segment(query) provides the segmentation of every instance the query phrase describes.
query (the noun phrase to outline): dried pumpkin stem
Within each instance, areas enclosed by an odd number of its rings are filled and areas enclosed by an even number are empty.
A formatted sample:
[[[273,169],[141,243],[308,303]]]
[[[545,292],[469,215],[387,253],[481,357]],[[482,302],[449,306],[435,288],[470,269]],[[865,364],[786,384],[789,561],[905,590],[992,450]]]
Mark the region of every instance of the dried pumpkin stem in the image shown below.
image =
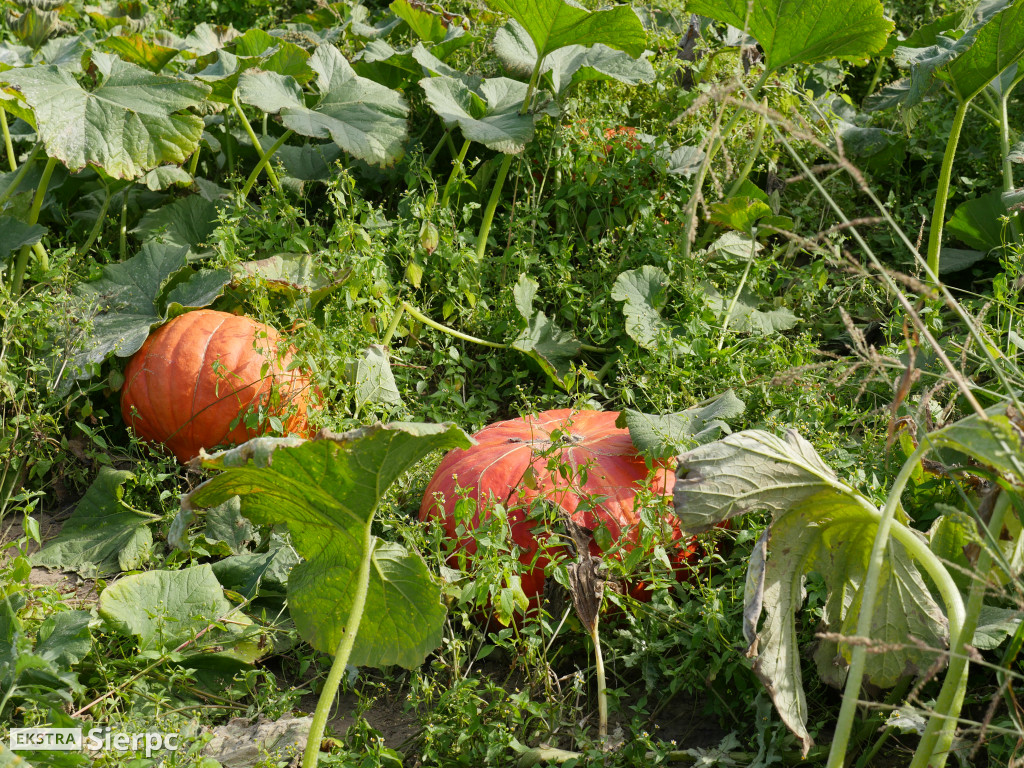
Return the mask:
[[[608,732],[608,712],[606,688],[606,676],[598,627],[599,621],[596,616],[590,635],[594,645],[595,663],[595,672],[597,688],[598,715],[599,719],[598,732],[599,739],[603,740],[607,738]]]

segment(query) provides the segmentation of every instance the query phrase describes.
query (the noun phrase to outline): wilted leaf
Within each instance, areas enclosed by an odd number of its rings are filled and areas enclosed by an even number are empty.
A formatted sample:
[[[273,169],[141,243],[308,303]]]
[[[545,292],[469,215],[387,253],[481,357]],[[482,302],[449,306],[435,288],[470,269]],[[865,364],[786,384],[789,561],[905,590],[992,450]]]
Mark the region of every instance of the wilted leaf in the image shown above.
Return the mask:
[[[807,441],[791,430],[784,439],[753,429],[700,447],[680,457],[674,496],[676,513],[685,532],[698,532],[746,511],[766,510],[772,515],[766,560],[753,559],[744,598],[748,609],[761,604],[765,618],[748,651],[784,722],[803,742],[805,751],[812,743],[806,728],[807,710],[796,638],[795,614],[804,600],[803,580],[806,573],[817,572],[825,581],[827,596],[822,615],[822,631],[847,636],[854,634],[859,617],[861,593],[880,513],[860,492],[840,481]],[[870,635],[877,648],[867,657],[866,678],[875,685],[891,688],[901,674],[927,669],[935,660],[935,651],[947,641],[947,622],[902,544],[890,537],[885,554]],[[850,647],[834,638],[824,641],[816,656],[822,678],[837,684],[850,657]],[[758,610],[749,610],[747,631],[755,631]]]
[[[432,451],[471,446],[471,440],[454,425],[394,424],[372,426],[311,441],[259,437],[233,450],[221,452],[204,460],[206,468],[226,470],[194,490],[183,501],[183,507],[213,506],[240,494],[243,513],[259,525],[287,524],[295,549],[307,559],[291,571],[288,588],[289,609],[302,637],[319,650],[334,654],[350,617],[360,564],[365,554],[372,558],[367,602],[349,662],[355,666],[396,664],[414,669],[440,641],[444,612],[439,591],[421,558],[398,544],[381,542],[368,532],[380,497],[402,473]]]
[[[148,524],[152,519],[123,502],[123,483],[134,478],[133,473],[104,466],[55,539],[46,542],[42,549],[31,557],[33,564],[54,569],[74,571],[86,578],[105,576],[142,567],[149,555],[152,544],[152,537]]]

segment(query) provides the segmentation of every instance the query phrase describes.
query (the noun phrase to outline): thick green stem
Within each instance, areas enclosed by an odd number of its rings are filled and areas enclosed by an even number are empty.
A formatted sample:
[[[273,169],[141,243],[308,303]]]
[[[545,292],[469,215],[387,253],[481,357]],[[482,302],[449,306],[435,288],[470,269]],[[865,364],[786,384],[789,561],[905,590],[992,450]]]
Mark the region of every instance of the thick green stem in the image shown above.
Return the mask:
[[[385,333],[385,335],[382,341],[382,345],[386,347],[390,345],[390,343],[396,332],[401,319],[405,312],[405,304],[403,301],[395,310],[391,321]]]
[[[87,253],[97,239],[102,230],[105,219],[112,196],[109,188],[105,188],[106,192],[99,214],[93,227],[86,241],[77,253],[83,254]]]
[[[927,257],[927,264],[938,281],[941,244],[944,224],[944,219],[954,158],[965,116],[970,100],[965,100],[960,102],[954,114],[953,123],[947,143],[941,167],[929,234]]]
[[[992,543],[982,548],[978,559],[976,572],[969,593],[964,622],[959,631],[955,633],[951,621],[950,632],[950,660],[935,709],[930,718],[909,768],[940,768],[944,765],[954,738],[957,721],[966,691],[969,662],[965,643],[972,642],[988,584],[988,579],[993,563]],[[996,501],[988,528],[990,541],[998,542],[1007,510],[1010,505],[1010,494],[1003,490]]]
[[[426,316],[404,301],[401,306],[408,314],[418,321],[428,326],[455,338],[496,349],[508,349],[507,345],[478,338],[458,331],[435,321]]]
[[[197,147],[190,160],[188,171],[190,175],[194,178],[196,173],[201,152],[201,144],[197,146]]]
[[[232,93],[232,102],[240,120],[253,145],[255,150],[261,161],[263,161],[266,155],[257,137],[250,124],[238,99],[237,90]],[[267,165],[267,175],[275,189],[280,194],[281,188],[279,180],[272,166]]]
[[[1003,190],[1005,194],[1014,191],[1013,164],[1009,159],[1010,149],[1009,123],[1008,112],[1008,101],[1011,91],[1009,88],[1006,93],[1002,94],[999,101],[1000,113],[1000,139],[1002,162]],[[1016,211],[1011,211],[1009,215],[1010,229],[1013,241],[1017,241],[1020,237],[1020,230],[1018,224],[1018,217]]]
[[[484,212],[477,241],[476,254],[477,261],[481,261],[486,253],[487,241],[497,205],[500,199],[503,185],[513,158],[512,154],[505,154],[495,178],[493,188]]]
[[[230,110],[224,110],[223,115],[223,126],[225,136],[223,146],[225,153],[229,175],[234,175],[235,171],[235,164],[234,155],[232,147],[232,138],[229,127]]]
[[[12,140],[10,135],[6,112],[4,109],[0,108],[0,127],[2,130],[6,152],[11,172],[17,170],[17,159],[14,150]]]
[[[30,227],[37,223],[50,179],[58,161],[54,158],[48,158],[47,163],[42,173],[29,213],[27,222]],[[21,292],[25,273],[27,268],[29,254],[32,250],[32,246],[23,246],[18,255],[13,275],[12,290],[15,295]],[[49,265],[45,263],[40,264],[45,268]]]
[[[19,169],[14,178],[5,190],[0,195],[0,209],[4,205],[11,196],[13,196],[26,176],[32,164],[42,147],[41,143],[37,143],[33,149],[29,157]]]
[[[697,221],[697,207],[699,203],[700,193],[712,162],[715,156],[724,144],[724,137],[730,133],[737,123],[744,110],[737,108],[724,128],[716,132],[708,151],[699,168],[695,179],[690,199],[684,212],[684,221],[685,231],[682,246],[682,259],[684,263],[688,261],[692,248],[692,242]],[[756,98],[771,74],[771,70],[766,69],[748,94],[750,99]]]
[[[267,166],[270,160],[282,145],[293,135],[293,131],[289,129],[278,139],[262,157],[260,161],[251,173],[244,186],[241,193],[244,198],[251,190],[263,168]]]
[[[315,768],[319,755],[319,748],[330,711],[350,656],[364,611],[368,591],[370,574],[375,542],[369,522],[365,525],[363,539],[363,550],[350,613],[346,620],[344,633],[336,651],[332,665],[317,703],[302,761],[302,768]]]
[[[454,164],[442,193],[440,204],[442,208],[446,207],[450,194],[451,189],[455,179],[462,171],[464,160],[471,142],[467,138],[463,144]]]
[[[861,592],[861,610],[857,626],[857,635],[865,639],[870,636],[881,571],[890,534],[926,569],[939,591],[945,604],[950,631],[951,647],[957,647],[965,617],[963,603],[955,583],[941,562],[912,530],[894,520],[903,490],[928,447],[927,441],[923,441],[916,451],[907,459],[890,490],[886,505],[880,513],[864,499],[862,506],[878,523],[868,569]],[[867,650],[866,645],[858,644],[852,649],[851,660],[842,702],[829,755],[827,768],[841,768],[844,763],[866,664]]]

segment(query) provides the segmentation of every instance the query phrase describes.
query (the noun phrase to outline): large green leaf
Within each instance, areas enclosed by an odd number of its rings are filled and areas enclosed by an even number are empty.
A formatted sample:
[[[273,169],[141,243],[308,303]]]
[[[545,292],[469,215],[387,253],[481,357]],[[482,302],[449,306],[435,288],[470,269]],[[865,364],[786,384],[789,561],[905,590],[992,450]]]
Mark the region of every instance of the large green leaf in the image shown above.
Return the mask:
[[[681,412],[661,415],[645,413],[628,409],[621,412],[616,422],[617,427],[628,428],[632,442],[643,455],[653,459],[667,459],[695,446],[716,439],[729,428],[725,420],[740,417],[746,406],[730,388],[718,396],[700,405]]]
[[[568,45],[588,46],[600,43],[638,57],[643,53],[646,43],[646,34],[637,13],[627,4],[591,12],[572,0],[486,0],[487,5],[494,9],[508,14],[527,31],[541,57]]]
[[[534,135],[534,115],[520,113],[528,90],[526,83],[506,78],[484,79],[477,88],[472,89],[458,79],[441,76],[419,80],[429,106],[450,127],[458,125],[465,139],[481,143],[493,150],[507,154],[519,153]]]
[[[630,270],[619,274],[613,286],[611,296],[615,301],[623,301],[627,333],[640,346],[649,349],[656,349],[667,339],[671,338],[671,327],[661,318],[660,309],[666,304],[668,279],[663,270],[653,266],[645,266],[639,269]]]
[[[848,637],[856,633],[863,584],[880,514],[861,493],[839,480],[806,440],[791,430],[784,439],[759,430],[740,432],[680,456],[674,495],[676,514],[684,531],[696,532],[748,511],[763,510],[772,514],[772,523],[761,538],[748,567],[744,631],[757,675],[763,680],[784,722],[809,748],[811,740],[806,727],[807,709],[796,637],[795,615],[804,600],[804,577],[812,571],[822,575],[827,591],[820,630]],[[866,676],[872,684],[890,688],[903,673],[927,669],[936,659],[937,650],[947,641],[947,622],[903,545],[891,538],[887,545],[870,635],[876,647],[867,658]],[[840,684],[852,651],[848,644],[827,638],[815,654],[820,677],[834,684]],[[763,612],[765,618],[759,632],[756,625]]]
[[[1024,0],[1017,0],[1013,4],[996,14],[978,30],[974,42],[960,55],[936,73],[949,82],[962,100],[971,99],[1003,72],[1024,56]]]
[[[90,164],[98,166],[114,178],[133,179],[162,164],[181,164],[195,151],[203,129],[203,119],[186,111],[202,102],[211,89],[202,83],[154,74],[115,57],[110,60],[109,72],[98,87],[90,91],[82,87],[69,72],[52,65],[31,67],[5,72],[4,78],[18,89],[34,111],[36,125],[49,155],[58,159],[74,172]]]
[[[188,247],[149,241],[143,245],[138,254],[122,263],[104,266],[101,279],[92,282],[79,284],[75,290],[87,305],[82,308],[83,316],[91,318],[88,335],[74,343],[69,367],[78,375],[89,375],[89,364],[101,363],[110,353],[125,358],[139,350],[154,326],[168,320],[171,309],[177,314],[185,307],[207,306],[219,295],[231,276],[226,270],[209,270],[195,273],[188,265]],[[173,277],[175,284],[165,303],[163,293]]]
[[[930,434],[927,439],[936,448],[950,449],[967,455],[984,465],[1013,478],[1016,483],[1024,485],[1024,417],[1015,406],[1007,402],[1003,402],[986,409],[986,418],[972,415]]]
[[[37,224],[32,225],[10,216],[0,216],[0,268],[4,264],[11,254],[18,251],[23,246],[38,243],[47,232],[47,228]]]
[[[548,54],[542,63],[540,74],[549,85],[556,96],[561,96],[572,86],[588,80],[613,80],[630,85],[654,81],[653,65],[645,58],[635,58],[624,52],[599,43],[589,47],[575,44],[565,46]],[[507,68],[528,79],[537,64],[537,50],[527,31],[518,22],[512,21],[500,28],[494,37],[494,50]]]
[[[946,231],[972,248],[987,252],[1003,244],[1002,224],[998,219],[1007,214],[1007,210],[1001,199],[1001,191],[995,190],[979,197],[970,199],[958,205],[951,218],[946,225]]]
[[[99,614],[105,621],[126,634],[135,635],[142,650],[172,650],[212,624],[223,620],[233,609],[209,565],[202,565],[175,571],[152,571],[123,577],[100,594]],[[238,622],[245,620],[244,614],[235,612],[228,631],[215,630],[204,635],[204,644],[222,644],[238,631]]]
[[[356,411],[361,411],[369,404],[381,404],[393,406],[401,406],[402,400],[390,364],[387,349],[380,345],[371,345],[356,358],[349,361],[346,367],[346,377],[353,386]]]
[[[302,637],[322,652],[335,653],[351,615],[361,561],[366,553],[372,557],[368,595],[349,663],[358,666],[399,665],[414,669],[439,642],[445,613],[438,586],[431,578],[422,557],[395,543],[384,542],[369,534],[374,514],[382,495],[405,471],[432,451],[471,446],[471,440],[455,425],[393,424],[367,427],[306,442],[293,438],[257,438],[239,447],[204,459],[205,467],[225,470],[184,497],[182,510],[219,505],[235,495],[241,496],[242,512],[259,525],[287,525],[295,548],[306,560],[291,571],[288,587],[289,609]]]
[[[793,328],[800,320],[786,306],[767,310],[761,310],[757,308],[761,301],[756,295],[744,290],[733,305],[731,297],[723,297],[711,284],[703,283],[705,302],[723,320],[726,311],[732,306],[727,319],[729,328],[734,331],[752,333],[756,335],[764,335],[781,332]]]
[[[882,3],[877,0],[752,0],[687,0],[686,10],[725,22],[739,29],[748,31],[762,45],[768,70],[777,70],[785,66],[801,62],[809,63],[836,58],[864,59],[882,49],[895,25],[885,18]]]
[[[104,466],[55,539],[46,542],[43,548],[31,557],[33,564],[49,568],[74,571],[88,579],[143,567],[153,543],[148,524],[152,519],[132,508],[123,501],[123,484],[135,477],[129,472]]]
[[[285,126],[301,135],[316,138],[330,138],[340,147],[354,156],[369,163],[384,165],[392,163],[402,154],[406,131],[407,104],[400,94],[356,74],[349,63],[333,45],[320,45],[307,63],[318,74],[315,81],[319,95],[316,105],[308,108],[295,78],[271,72],[244,72],[239,79],[239,99],[270,113],[280,113]]]
[[[571,361],[580,354],[582,345],[572,334],[560,328],[553,318],[548,318],[543,311],[534,312],[533,304],[540,284],[526,275],[521,275],[513,291],[515,304],[525,323],[510,346],[534,359],[544,372],[559,386],[566,390],[570,389],[574,378]]]

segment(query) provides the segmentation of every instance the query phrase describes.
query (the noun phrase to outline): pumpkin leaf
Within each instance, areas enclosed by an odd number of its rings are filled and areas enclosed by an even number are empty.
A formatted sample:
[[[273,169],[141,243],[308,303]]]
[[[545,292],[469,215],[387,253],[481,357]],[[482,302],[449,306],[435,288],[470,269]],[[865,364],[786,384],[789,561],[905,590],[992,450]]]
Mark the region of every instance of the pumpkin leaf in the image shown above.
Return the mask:
[[[960,249],[943,246],[940,251],[940,264],[939,273],[943,275],[953,273],[964,270],[985,259],[988,255],[987,251],[982,251],[970,249]]]
[[[1001,199],[1002,192],[997,190],[959,204],[946,225],[946,230],[971,248],[986,252],[1003,245],[1002,223],[998,219],[1008,213]]]
[[[774,71],[791,64],[817,62],[835,58],[862,60],[882,49],[895,25],[885,18],[882,3],[877,0],[809,0],[797,3],[779,0],[688,0],[687,11],[725,22],[741,30],[746,30],[761,44],[767,68]]]
[[[155,74],[112,56],[108,74],[94,90],[85,90],[71,73],[52,65],[27,67],[6,72],[3,79],[16,87],[34,112],[35,124],[49,156],[59,159],[70,171],[77,171],[89,164],[99,166],[110,176],[119,179],[134,179],[162,164],[181,164],[195,151],[203,130],[203,119],[186,111],[202,102],[211,89],[199,82]]]
[[[937,72],[938,76],[950,83],[961,100],[970,100],[983,90],[987,85],[1024,56],[1024,0],[1017,1],[994,15],[978,29],[971,45]]]
[[[1019,610],[1003,608],[989,605],[982,605],[978,619],[978,624],[971,644],[981,650],[992,650],[999,647],[1006,639],[1014,634],[1024,617]]]
[[[334,46],[327,44],[317,48],[307,63],[317,75],[315,82],[319,93],[316,105],[307,108],[300,88],[294,78],[271,72],[245,72],[239,77],[239,99],[270,113],[279,113],[285,126],[301,135],[316,138],[330,138],[340,147],[357,158],[380,166],[392,163],[402,154],[406,132],[407,104],[400,94],[355,73],[350,64]]]
[[[549,85],[556,96],[562,96],[573,86],[588,80],[613,80],[630,85],[654,81],[653,67],[647,59],[635,58],[627,53],[599,43],[588,47],[577,44],[567,45],[549,53],[544,59],[539,73]],[[527,31],[517,21],[511,21],[496,32],[493,43],[495,52],[506,67],[516,74],[525,77],[531,76],[538,59],[537,49]]]
[[[225,287],[231,281],[231,273],[226,269],[202,269],[193,273],[183,282],[176,284],[167,294],[164,318],[169,319],[181,314],[190,309],[195,309],[207,306],[211,304],[222,295]]]
[[[183,509],[215,506],[238,494],[244,514],[259,525],[287,525],[294,547],[307,560],[293,568],[288,580],[288,606],[301,636],[322,652],[335,653],[351,613],[360,564],[365,554],[372,560],[365,608],[349,662],[356,666],[398,665],[414,669],[439,642],[445,613],[437,583],[433,581],[422,558],[399,544],[380,541],[369,532],[380,497],[404,472],[432,451],[471,446],[471,440],[460,428],[450,425],[392,423],[372,426],[308,441],[291,438],[257,438],[240,447],[203,458],[205,468],[225,470],[195,489],[183,499]]]
[[[1024,418],[1013,404],[1002,402],[988,408],[984,420],[976,413],[928,435],[929,442],[936,448],[950,449],[966,455],[1002,474],[1010,475],[1017,484],[1024,484]]]
[[[730,431],[726,420],[736,418],[743,413],[746,404],[730,389],[701,405],[681,412],[660,415],[644,413],[628,409],[621,412],[616,422],[616,427],[628,429],[633,443],[642,454],[652,459],[663,459],[675,456],[695,446],[718,438],[721,433]]]
[[[645,266],[639,269],[630,270],[622,273],[618,276],[613,286],[611,295],[614,300],[625,302],[623,308],[626,324],[626,332],[639,345],[647,349],[657,349],[660,340],[671,336],[671,328],[661,317],[660,310],[666,305],[668,278],[664,271],[655,266]]]
[[[673,502],[683,531],[696,532],[748,511],[766,510],[773,520],[761,544],[767,547],[766,558],[756,557],[751,561],[745,598],[746,627],[755,672],[763,680],[784,723],[801,739],[805,751],[811,746],[794,618],[804,599],[804,577],[814,571],[823,577],[828,593],[822,614],[822,631],[848,636],[856,634],[861,592],[880,513],[859,491],[840,481],[811,445],[792,429],[783,439],[759,430],[736,433],[680,456]],[[887,546],[870,636],[878,648],[867,659],[866,676],[871,683],[890,688],[905,671],[927,669],[935,660],[936,652],[922,649],[941,648],[947,640],[947,622],[903,545],[891,538]],[[848,644],[826,639],[815,656],[821,677],[833,683],[840,682],[851,652]],[[756,623],[762,612],[765,618],[759,632]]]
[[[197,194],[181,198],[161,207],[148,210],[131,233],[138,235],[144,242],[154,240],[175,246],[188,246],[200,252],[216,229],[219,205]]]
[[[447,35],[449,24],[443,16],[425,6],[419,4],[415,6],[407,0],[393,0],[389,6],[390,10],[399,18],[406,22],[415,35],[422,40],[434,43],[440,43]]]
[[[382,404],[390,406],[399,406],[403,404],[391,368],[386,348],[376,344],[370,346],[357,358],[349,362],[346,369],[346,377],[354,385],[354,396],[356,412],[360,412],[369,404]]]
[[[512,342],[510,346],[534,359],[551,379],[562,388],[568,390],[571,386],[574,378],[571,362],[581,352],[581,343],[569,332],[562,329],[540,310],[536,315],[529,319],[526,326]]]
[[[141,34],[129,34],[106,37],[98,45],[108,52],[114,53],[125,61],[138,65],[154,73],[159,73],[171,61],[179,55],[179,50],[148,41]],[[48,63],[57,63],[48,58]]]
[[[783,307],[765,311],[757,309],[760,299],[748,291],[742,291],[728,315],[729,328],[734,331],[752,333],[756,335],[765,335],[790,330],[800,321],[788,308]],[[731,298],[725,298],[709,283],[703,284],[705,301],[715,314],[725,321],[723,316],[731,303]]]
[[[256,279],[273,294],[281,295],[293,303],[300,303],[311,308],[315,306],[344,285],[351,271],[343,270],[329,274],[324,270],[320,261],[308,253],[282,253],[262,259],[240,263],[232,267],[232,276],[236,283],[243,283],[247,280]]]
[[[575,2],[564,0],[486,0],[488,6],[495,10],[509,15],[525,29],[541,59],[559,48],[571,45],[591,46],[599,43],[625,52],[634,57],[639,57],[645,49],[646,34],[637,13],[627,4],[591,12]]]
[[[155,651],[173,649],[190,640],[212,623],[218,623],[233,610],[209,564],[174,571],[152,571],[126,576],[101,592],[98,610],[100,617],[117,630],[136,637],[141,649]],[[244,615],[235,611],[232,623],[223,625],[234,629],[208,631],[202,638],[204,645],[225,645],[232,641],[231,635],[239,633],[238,622],[246,623]]]
[[[419,80],[429,105],[448,127],[458,125],[465,139],[480,143],[498,152],[509,154],[521,152],[534,135],[534,116],[529,114],[519,114],[529,89],[526,83],[506,78],[485,79],[473,89],[461,81],[452,77],[440,76]]]
[[[64,524],[56,538],[46,542],[42,549],[31,557],[32,564],[46,568],[73,571],[85,578],[96,578],[143,567],[152,548],[152,536],[148,524],[152,519],[132,508],[123,501],[123,484],[135,478],[132,473],[103,466],[96,478]]]
[[[14,217],[8,216],[0,216],[0,267],[4,264],[11,254],[19,250],[23,246],[38,243],[47,232],[47,228],[37,224],[30,225]]]

